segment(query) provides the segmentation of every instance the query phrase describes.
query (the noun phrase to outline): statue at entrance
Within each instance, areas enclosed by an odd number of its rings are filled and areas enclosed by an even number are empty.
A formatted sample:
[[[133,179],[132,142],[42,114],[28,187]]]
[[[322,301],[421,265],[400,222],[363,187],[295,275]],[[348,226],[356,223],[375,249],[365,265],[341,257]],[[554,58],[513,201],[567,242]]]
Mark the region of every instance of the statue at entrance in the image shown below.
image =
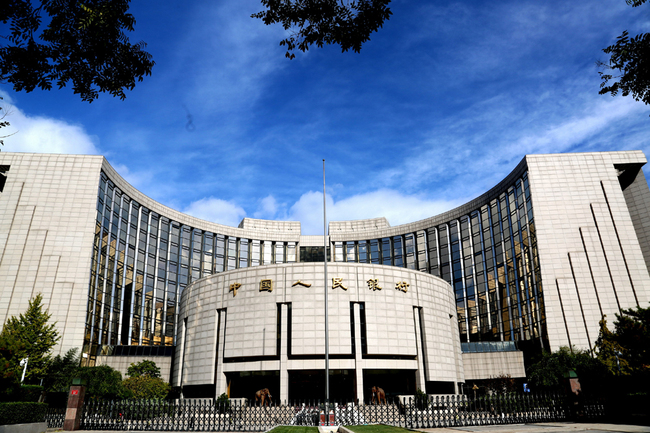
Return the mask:
[[[263,407],[266,404],[266,406],[270,405],[271,396],[270,392],[268,388],[264,388],[260,390],[258,390],[255,394],[255,401],[256,405],[259,401]]]
[[[384,404],[386,404],[386,400],[385,393],[383,389],[379,387],[374,386],[371,388],[372,396],[372,404],[375,404],[376,400],[379,404],[381,404],[382,399]]]

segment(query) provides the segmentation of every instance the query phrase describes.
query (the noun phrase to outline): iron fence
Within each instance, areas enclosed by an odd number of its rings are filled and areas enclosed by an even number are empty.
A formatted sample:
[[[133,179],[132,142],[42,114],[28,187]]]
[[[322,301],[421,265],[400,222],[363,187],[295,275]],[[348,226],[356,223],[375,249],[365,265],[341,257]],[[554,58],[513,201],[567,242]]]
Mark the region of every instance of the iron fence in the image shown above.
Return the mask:
[[[47,411],[45,421],[47,422],[48,428],[63,428],[65,418],[66,408],[64,407],[49,407]]]
[[[81,429],[90,430],[210,431],[264,431],[278,425],[315,425],[328,424],[343,425],[384,424],[409,428],[426,428],[564,421],[577,419],[590,420],[603,418],[606,406],[602,399],[587,397],[576,399],[560,394],[536,395],[528,394],[486,396],[474,398],[462,395],[438,396],[419,399],[397,399],[388,404],[374,404],[309,401],[262,406],[250,405],[237,401],[219,402],[212,400],[133,400],[111,401],[90,399],[86,401],[82,412]],[[48,427],[62,427],[65,410],[56,409],[48,412]]]

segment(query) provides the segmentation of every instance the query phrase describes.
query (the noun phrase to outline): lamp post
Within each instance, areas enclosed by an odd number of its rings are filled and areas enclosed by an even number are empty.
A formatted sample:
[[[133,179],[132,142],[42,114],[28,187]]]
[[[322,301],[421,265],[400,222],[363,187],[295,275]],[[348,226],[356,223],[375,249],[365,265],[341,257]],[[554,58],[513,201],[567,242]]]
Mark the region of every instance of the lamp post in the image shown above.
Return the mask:
[[[28,357],[23,359],[20,362],[20,366],[23,367],[22,377],[21,380],[21,384],[23,383],[25,376],[29,358]]]
[[[328,259],[327,254],[328,241],[327,240],[327,228],[326,205],[325,173],[325,161],[323,158],[323,209],[324,213],[323,222],[324,257],[324,265],[325,307],[325,353],[326,387],[326,403],[329,403],[329,341],[328,318],[328,297],[327,264]]]

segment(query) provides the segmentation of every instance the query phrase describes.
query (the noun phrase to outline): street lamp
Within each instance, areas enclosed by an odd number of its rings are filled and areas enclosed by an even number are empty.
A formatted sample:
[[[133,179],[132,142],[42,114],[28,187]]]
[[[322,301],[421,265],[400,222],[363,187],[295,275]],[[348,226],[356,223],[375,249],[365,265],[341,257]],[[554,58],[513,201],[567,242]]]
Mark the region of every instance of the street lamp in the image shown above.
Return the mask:
[[[21,385],[22,384],[24,380],[27,367],[29,358],[28,357],[23,359],[20,362],[20,366],[23,367],[24,367],[23,370],[21,381]]]

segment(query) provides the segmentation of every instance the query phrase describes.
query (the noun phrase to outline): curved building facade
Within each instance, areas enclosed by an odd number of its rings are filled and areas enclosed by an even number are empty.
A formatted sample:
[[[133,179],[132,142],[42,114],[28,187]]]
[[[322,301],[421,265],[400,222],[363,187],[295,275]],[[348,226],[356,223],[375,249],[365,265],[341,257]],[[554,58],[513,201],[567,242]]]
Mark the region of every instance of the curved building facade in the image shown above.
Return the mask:
[[[327,252],[320,236],[301,236],[300,223],[244,219],[238,228],[202,221],[162,205],[134,189],[100,156],[84,156],[0,153],[0,298],[0,320],[26,310],[28,300],[40,291],[63,336],[58,349],[82,348],[84,365],[107,363],[123,369],[135,360],[154,356],[175,385],[205,394],[229,389],[234,396],[251,385],[254,375],[279,382],[279,395],[291,397],[292,382],[322,375],[324,351],[319,325],[321,308],[305,294],[326,290],[318,273],[326,253],[331,267],[352,285],[346,291],[328,287],[335,301],[337,333],[329,338],[340,380],[358,398],[363,392],[364,374],[404,377],[397,382],[434,392],[455,392],[464,381],[484,379],[501,372],[522,376],[521,353],[506,350],[553,350],[569,345],[589,350],[597,338],[599,318],[639,305],[647,307],[650,294],[650,191],[641,167],[648,161],[641,151],[526,156],[504,180],[483,195],[449,212],[392,228],[384,218],[330,223]],[[381,347],[371,342],[378,316],[397,327]],[[391,274],[409,285],[409,290],[400,294],[395,281],[371,276]],[[314,339],[309,343],[300,333],[312,333],[307,323],[293,320],[309,316],[314,320]],[[445,365],[453,358],[456,365],[441,376],[431,365]],[[248,281],[233,297],[229,281],[240,279]],[[427,298],[446,292],[444,303],[433,305]],[[363,310],[373,327],[358,330]],[[274,291],[258,290],[262,280],[272,280]],[[288,286],[294,277],[313,286]],[[254,307],[264,311],[263,318],[253,317]],[[370,287],[375,278],[382,291]],[[367,302],[375,305],[370,319]]]
[[[325,396],[325,279],[323,263],[298,263],[261,266],[224,272],[193,282],[181,295],[179,314],[181,322],[173,375],[177,380],[175,384],[191,394],[207,385],[210,393],[220,394],[230,389],[230,397],[251,397],[259,388],[268,388],[282,400]],[[461,348],[455,316],[455,300],[448,284],[439,278],[419,272],[382,265],[333,263],[328,266],[329,367],[332,371],[330,397],[337,399],[362,399],[377,382],[393,394],[414,394],[416,389],[428,388],[433,392],[454,392],[456,384],[464,382]],[[213,381],[217,391],[209,389]]]

